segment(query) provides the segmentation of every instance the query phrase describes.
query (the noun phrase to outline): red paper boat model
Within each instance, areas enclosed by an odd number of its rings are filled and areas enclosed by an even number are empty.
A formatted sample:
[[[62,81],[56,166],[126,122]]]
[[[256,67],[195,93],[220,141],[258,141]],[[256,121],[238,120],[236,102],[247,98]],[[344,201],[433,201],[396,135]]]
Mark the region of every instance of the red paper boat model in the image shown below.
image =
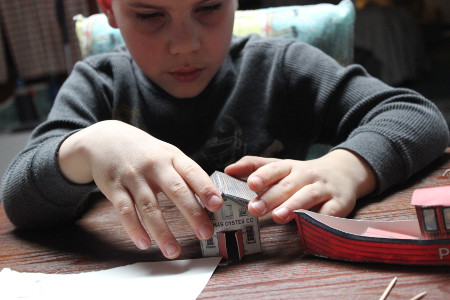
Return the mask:
[[[450,265],[450,186],[419,189],[414,192],[411,203],[416,207],[418,220],[388,221],[377,221],[349,219],[333,217],[304,210],[295,211],[298,231],[303,248],[306,253],[318,256],[348,261],[424,265]]]

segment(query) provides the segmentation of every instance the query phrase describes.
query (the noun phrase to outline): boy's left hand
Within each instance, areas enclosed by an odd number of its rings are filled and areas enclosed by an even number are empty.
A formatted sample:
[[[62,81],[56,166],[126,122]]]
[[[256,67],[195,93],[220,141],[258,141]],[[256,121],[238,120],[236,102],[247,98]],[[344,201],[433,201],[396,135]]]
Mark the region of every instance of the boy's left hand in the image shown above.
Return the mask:
[[[248,177],[247,182],[251,190],[257,193],[258,197],[250,202],[249,207],[250,213],[256,216],[262,216],[273,210],[272,216],[275,222],[282,224],[289,222],[293,217],[293,211],[299,209],[308,209],[317,208],[320,213],[342,217],[346,216],[354,209],[357,199],[374,191],[377,184],[376,177],[370,166],[359,156],[347,150],[337,149],[317,159],[305,161],[287,160],[247,156],[226,168],[225,173],[232,176],[240,178]]]

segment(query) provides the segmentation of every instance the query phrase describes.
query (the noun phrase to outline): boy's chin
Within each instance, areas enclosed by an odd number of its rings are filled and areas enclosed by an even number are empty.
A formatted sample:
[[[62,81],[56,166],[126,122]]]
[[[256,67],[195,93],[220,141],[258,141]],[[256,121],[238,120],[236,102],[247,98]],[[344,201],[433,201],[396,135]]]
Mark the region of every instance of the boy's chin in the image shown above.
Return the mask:
[[[166,92],[172,96],[176,98],[183,99],[187,99],[196,97],[202,93],[206,86],[204,87],[189,88],[169,89],[171,90],[166,89]]]
[[[194,98],[200,94],[201,92],[202,91],[195,93],[168,93],[170,94],[174,97],[180,99],[189,99]]]

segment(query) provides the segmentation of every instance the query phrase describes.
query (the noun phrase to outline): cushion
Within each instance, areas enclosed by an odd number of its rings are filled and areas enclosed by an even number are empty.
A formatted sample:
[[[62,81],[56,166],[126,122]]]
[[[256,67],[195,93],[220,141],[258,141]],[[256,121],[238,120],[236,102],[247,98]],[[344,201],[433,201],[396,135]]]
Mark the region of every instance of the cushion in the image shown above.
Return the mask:
[[[343,0],[338,5],[328,4],[321,4],[297,6],[286,6],[246,11],[236,11],[234,34],[240,36],[252,33],[256,33],[262,36],[284,38],[292,39],[308,43],[320,49],[335,59],[343,65],[347,65],[353,62],[353,50],[354,38],[353,31],[355,19],[355,10],[352,1],[348,0]]]
[[[81,15],[74,16],[77,37],[79,41],[82,56],[86,57],[91,55],[113,51],[115,47],[125,44],[119,29],[113,28],[109,25],[106,15],[102,13],[92,15],[87,18]]]
[[[328,4],[303,5],[266,8],[254,10],[237,11],[235,17],[234,34],[238,36],[248,35],[252,33],[267,37],[271,37],[292,39],[308,43],[317,47],[334,58],[343,65],[351,64],[353,57],[353,29],[355,18],[355,10],[351,0],[344,0],[337,5]],[[99,53],[110,52],[116,47],[124,43],[119,30],[110,27],[105,14],[95,14],[88,17],[76,16],[76,30],[83,57]]]

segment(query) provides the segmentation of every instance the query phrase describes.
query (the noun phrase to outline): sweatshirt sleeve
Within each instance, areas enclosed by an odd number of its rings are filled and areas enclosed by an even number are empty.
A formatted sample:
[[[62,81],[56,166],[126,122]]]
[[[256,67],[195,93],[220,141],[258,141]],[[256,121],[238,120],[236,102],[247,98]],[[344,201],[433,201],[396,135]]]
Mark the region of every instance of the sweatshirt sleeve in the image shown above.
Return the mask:
[[[309,107],[313,107],[314,115],[309,121],[311,125],[310,130],[314,131],[318,141],[333,145],[335,150],[339,148],[350,150],[365,159],[375,172],[378,180],[378,193],[402,182],[443,154],[449,142],[449,133],[446,121],[436,106],[420,94],[409,89],[392,87],[369,75],[361,66],[353,65],[344,68],[323,53],[305,45],[298,47],[293,45],[286,50],[285,65],[290,71],[288,79],[292,89],[303,96],[313,100],[307,101]],[[300,91],[309,90],[307,96]]]
[[[95,184],[78,185],[70,182],[64,177],[59,168],[58,161],[58,151],[61,144],[67,137],[106,116],[110,110],[106,95],[106,80],[98,75],[90,65],[84,62],[79,62],[75,67],[73,71],[60,90],[47,120],[34,129],[24,150],[14,158],[3,177],[1,190],[4,209],[11,222],[18,227],[27,228],[45,227],[57,224],[73,222],[80,214],[89,195],[95,188]],[[104,115],[97,112],[105,111]]]

